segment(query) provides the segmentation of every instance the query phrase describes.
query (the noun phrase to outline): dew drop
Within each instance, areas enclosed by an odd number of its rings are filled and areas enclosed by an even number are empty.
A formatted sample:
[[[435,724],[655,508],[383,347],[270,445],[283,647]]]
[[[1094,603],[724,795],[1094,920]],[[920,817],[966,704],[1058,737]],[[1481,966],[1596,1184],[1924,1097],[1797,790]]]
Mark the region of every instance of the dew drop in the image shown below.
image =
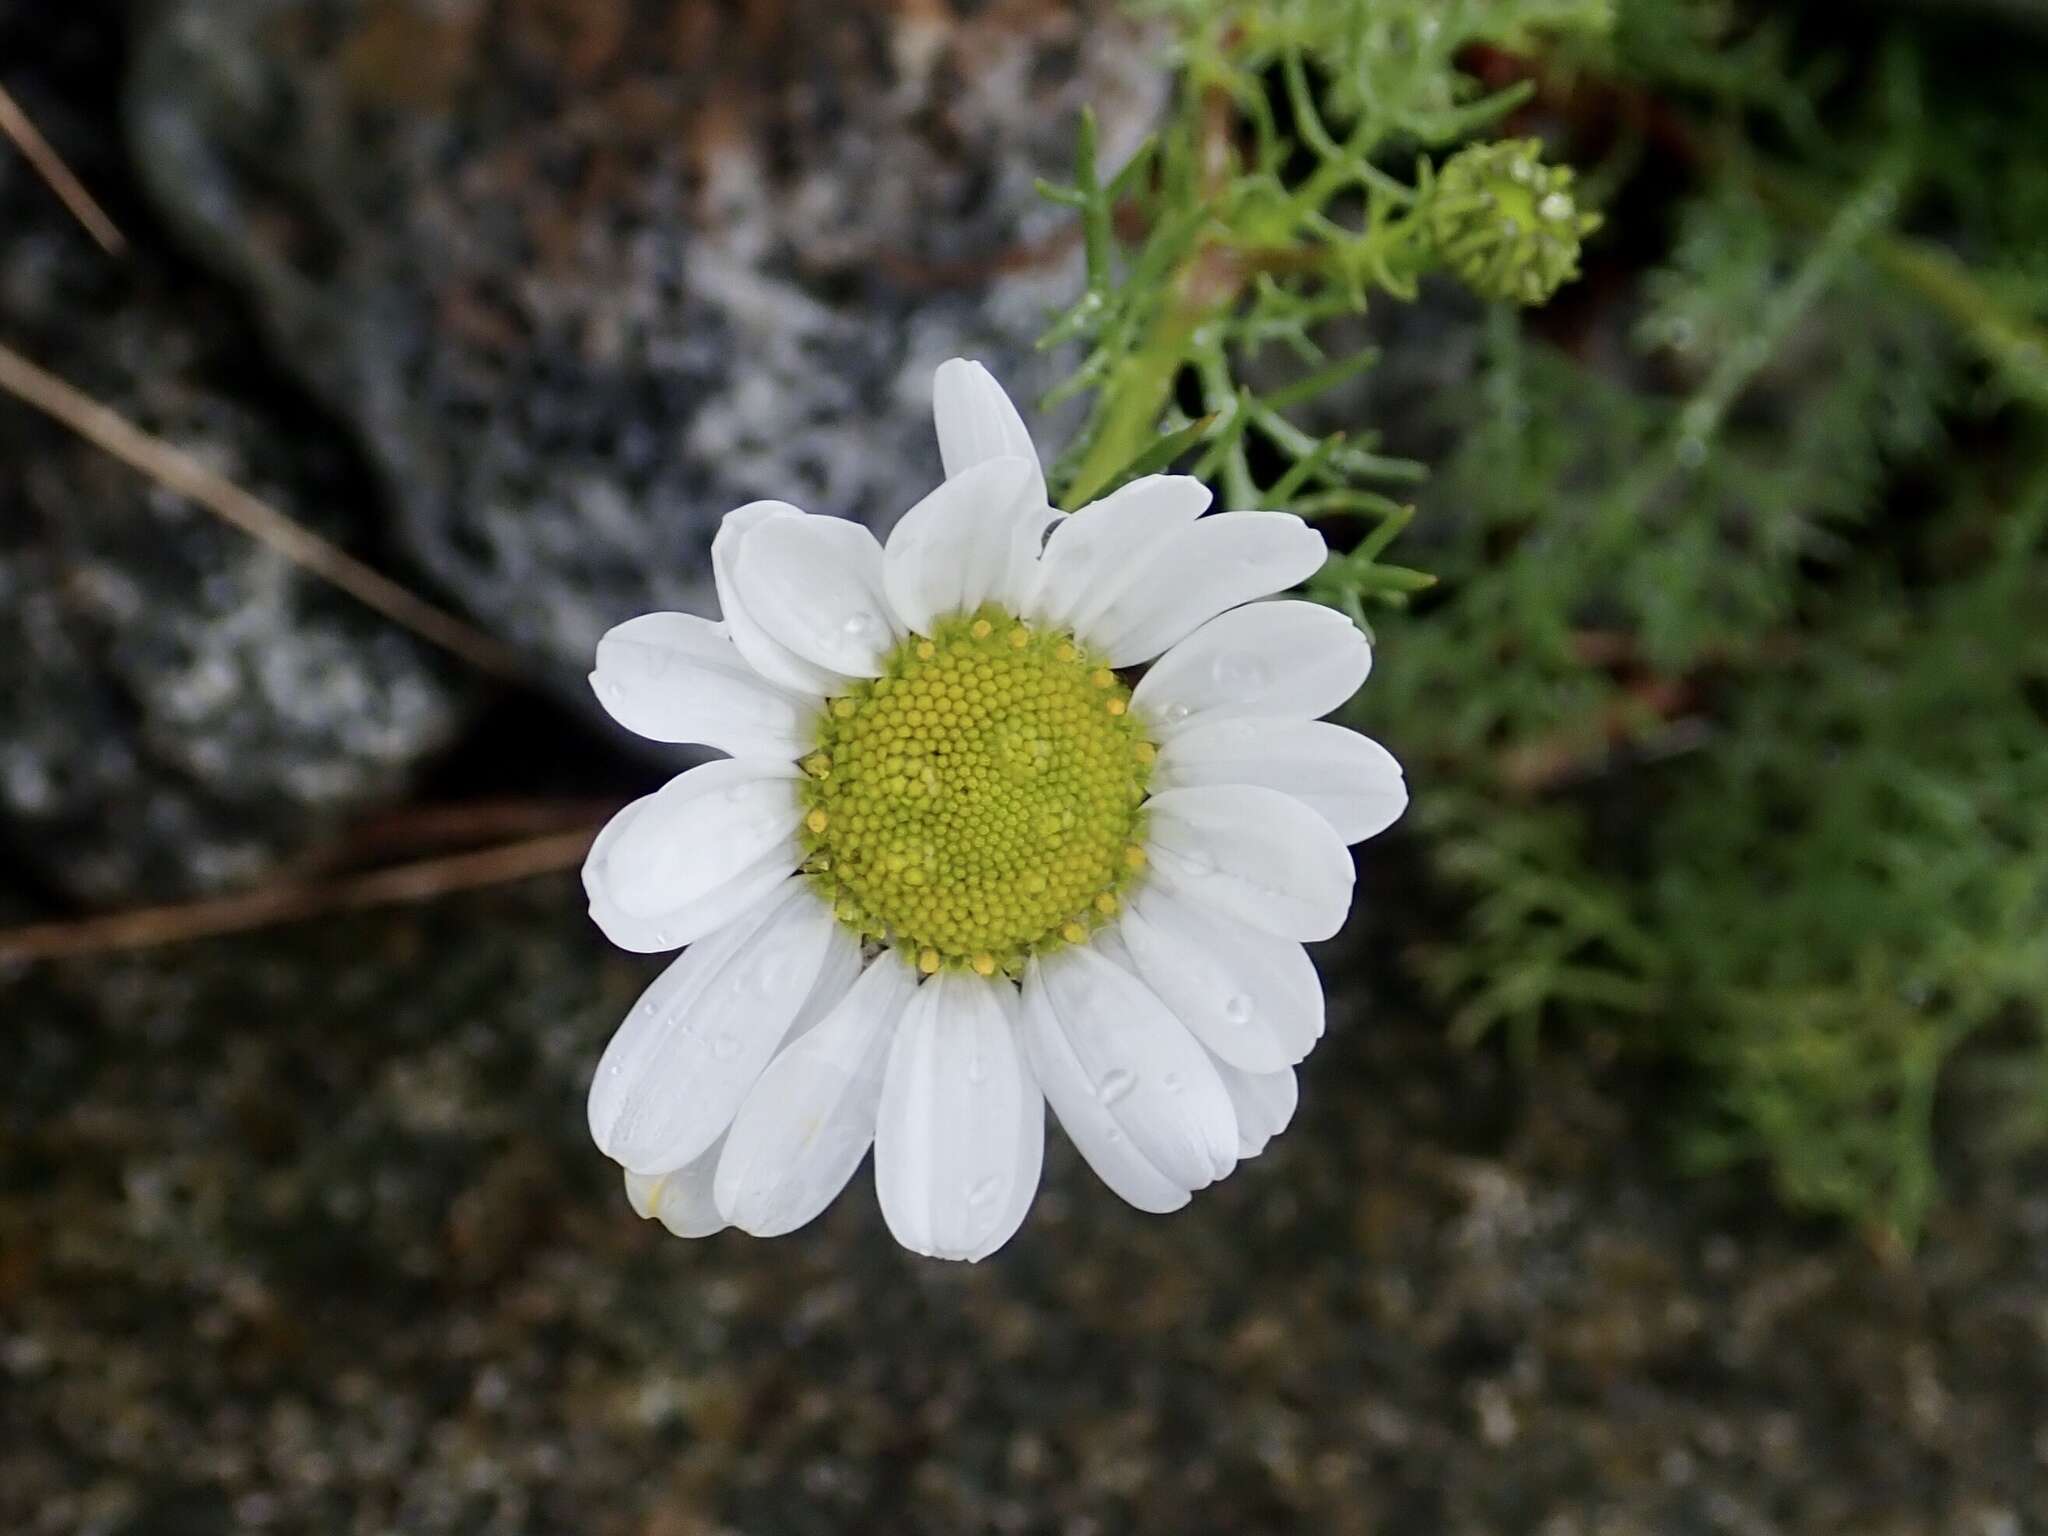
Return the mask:
[[[989,1067],[978,1052],[969,1062],[965,1072],[966,1080],[971,1084],[981,1084],[989,1079]]]
[[[1187,719],[1190,712],[1186,704],[1177,702],[1167,706],[1163,712],[1163,717],[1168,724],[1177,724]]]
[[[731,1034],[721,1034],[714,1038],[711,1049],[714,1058],[723,1061],[730,1061],[739,1054],[741,1048],[739,1040]]]
[[[844,633],[853,639],[860,640],[872,638],[879,628],[877,617],[871,612],[859,611],[848,617],[842,625]]]
[[[1252,1022],[1255,1011],[1252,998],[1239,994],[1228,999],[1224,1006],[1224,1014],[1227,1020],[1233,1024],[1242,1026]]]
[[[754,786],[750,783],[729,786],[724,792],[724,799],[730,803],[740,803],[745,801],[753,794]]]
[[[1167,1092],[1176,1094],[1180,1092],[1183,1086],[1183,1081],[1179,1073],[1166,1073],[1161,1081],[1162,1086]]]
[[[1135,1086],[1135,1077],[1124,1069],[1114,1069],[1103,1077],[1097,1087],[1097,1097],[1104,1106],[1114,1104],[1129,1094]]]
[[[994,1200],[1001,1190],[1003,1181],[999,1177],[991,1176],[969,1186],[966,1191],[966,1198],[971,1206],[983,1206]]]

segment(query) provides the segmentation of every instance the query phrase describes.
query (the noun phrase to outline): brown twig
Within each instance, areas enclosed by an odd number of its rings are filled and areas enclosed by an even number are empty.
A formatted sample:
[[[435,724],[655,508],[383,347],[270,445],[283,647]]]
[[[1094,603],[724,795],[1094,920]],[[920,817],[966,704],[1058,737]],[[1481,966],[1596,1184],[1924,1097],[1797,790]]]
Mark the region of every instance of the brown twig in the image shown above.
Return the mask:
[[[126,250],[126,240],[113,221],[7,91],[0,86],[0,133],[4,133],[80,224],[108,255],[119,256]]]
[[[215,899],[140,909],[73,921],[34,924],[0,932],[0,965],[151,948],[298,921],[327,913],[423,901],[455,892],[511,883],[573,867],[584,858],[597,828],[587,826],[486,849],[404,864],[318,884],[294,882]]]
[[[1506,750],[1496,758],[1497,778],[1516,795],[1542,794],[1598,772],[1614,750],[1629,742],[1643,743],[1646,720],[1656,722],[1652,750],[1659,757],[1683,750],[1685,741],[1697,741],[1702,723],[1688,717],[1698,698],[1695,686],[1687,679],[1647,678],[1628,686],[1625,697],[1602,710],[1595,718]],[[1680,733],[1666,742],[1659,739],[1672,730]]]
[[[431,851],[452,851],[598,825],[619,806],[617,799],[504,797],[451,802],[414,802],[375,812],[351,826],[331,857],[335,863],[358,866],[386,858],[424,855]]]
[[[490,674],[515,682],[523,680],[520,661],[492,638],[411,592],[170,444],[141,430],[127,419],[5,346],[0,344],[0,389],[56,420],[96,446],[169,489],[185,497],[408,630]]]

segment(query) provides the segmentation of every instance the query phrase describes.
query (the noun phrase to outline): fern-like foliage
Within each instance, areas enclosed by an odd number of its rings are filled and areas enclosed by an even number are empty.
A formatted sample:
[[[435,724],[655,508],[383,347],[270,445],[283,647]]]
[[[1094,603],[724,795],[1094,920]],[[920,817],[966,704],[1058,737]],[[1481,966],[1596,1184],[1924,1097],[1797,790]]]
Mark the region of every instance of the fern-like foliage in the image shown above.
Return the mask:
[[[2047,736],[2040,444],[2022,423],[2039,391],[2029,365],[2047,303],[2027,245],[1981,180],[2029,179],[2002,158],[1964,169],[1999,103],[1925,105],[1917,40],[1902,32],[1859,61],[1793,58],[1781,25],[1717,35],[1699,9],[1629,5],[1604,67],[1620,91],[1649,91],[1693,133],[1696,160],[1654,266],[1630,277],[1616,352],[1576,357],[1531,336],[1513,314],[1491,313],[1470,387],[1439,403],[1439,426],[1456,444],[1422,501],[1413,547],[1444,582],[1439,601],[1386,633],[1399,662],[1379,673],[1375,719],[1452,786],[1423,800],[1436,866],[1468,898],[1469,924],[1425,957],[1466,1035],[1503,1027],[1527,1050],[1545,1026],[1607,1028],[1692,1064],[1699,1094],[1675,1139],[1692,1162],[1761,1164],[1786,1198],[1911,1238],[1935,1199],[1935,1107],[1971,1043],[2017,1034],[1994,1081],[2014,1137],[2048,1135],[2048,1065],[2039,1024],[2048,976],[2048,868],[2038,807]]]
[[[1181,86],[1165,125],[1128,163],[1107,173],[1097,165],[1093,126],[1084,123],[1073,185],[1043,190],[1079,214],[1087,257],[1086,289],[1046,332],[1045,346],[1078,345],[1082,361],[1051,399],[1086,398],[1085,421],[1049,476],[1064,504],[1078,507],[1129,477],[1180,463],[1215,486],[1222,505],[1363,518],[1380,527],[1331,563],[1317,591],[1364,622],[1366,602],[1400,603],[1430,580],[1379,558],[1411,512],[1393,493],[1423,477],[1422,465],[1381,453],[1370,428],[1316,435],[1299,425],[1300,410],[1345,385],[1376,362],[1371,347],[1333,353],[1324,342],[1330,322],[1363,313],[1375,296],[1412,300],[1420,277],[1441,265],[1431,229],[1432,150],[1480,135],[1528,95],[1527,83],[1490,91],[1460,63],[1475,48],[1606,26],[1606,0],[1280,0],[1164,0],[1147,8],[1173,27]]]
[[[2048,1140],[2048,548],[2048,454],[2033,421],[2048,402],[2048,183],[2033,147],[2048,139],[2048,94],[1989,83],[1947,33],[1896,15],[1846,36],[1786,7],[1708,0],[1154,0],[1174,38],[1182,88],[1158,136],[1128,165],[1103,170],[1085,133],[1073,186],[1047,190],[1076,209],[1087,235],[1088,286],[1047,336],[1083,358],[1061,394],[1086,400],[1085,422],[1053,477],[1068,506],[1168,464],[1209,478],[1227,505],[1287,508],[1323,521],[1335,552],[1310,591],[1382,630],[1369,724],[1397,746],[1418,789],[1411,823],[1466,916],[1418,949],[1463,1038],[1622,1039],[1685,1064],[1694,1097],[1672,1117],[1674,1146],[1692,1164],[1760,1166],[1788,1200],[1912,1238],[1938,1196],[1936,1126],[1951,1099],[2013,1147]],[[1458,295],[1454,272],[1485,292],[1549,292],[1474,258],[1531,241],[1526,194],[1473,192],[1481,168],[1605,206],[1594,271],[1561,318]],[[1392,453],[1369,412],[1377,306],[1420,299],[1427,345],[1472,364],[1400,421]],[[1516,167],[1519,143],[1538,133],[1579,179]],[[1464,154],[1458,205],[1441,201],[1439,169]],[[1472,211],[1508,209],[1496,248]]]

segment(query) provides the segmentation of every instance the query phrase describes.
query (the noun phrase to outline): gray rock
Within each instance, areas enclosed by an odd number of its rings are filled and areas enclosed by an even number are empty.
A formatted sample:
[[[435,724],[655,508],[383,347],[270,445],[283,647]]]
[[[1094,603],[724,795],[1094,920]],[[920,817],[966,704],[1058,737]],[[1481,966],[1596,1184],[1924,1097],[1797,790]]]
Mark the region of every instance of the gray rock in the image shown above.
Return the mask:
[[[1668,1084],[1560,1052],[1519,1078],[1488,1052],[1461,1052],[1359,972],[1399,936],[1323,945],[1331,1030],[1304,1067],[1297,1122],[1261,1155],[1165,1218],[1124,1207],[1052,1131],[1035,1208],[1004,1251],[974,1267],[916,1259],[890,1241],[865,1168],[823,1218],[787,1238],[678,1240],[630,1213],[615,1169],[590,1146],[581,1100],[604,1041],[656,964],[605,949],[569,877],[164,953],[44,969],[4,998],[10,1034],[0,1111],[0,1529],[23,1536],[226,1532],[844,1536],[844,1532],[1129,1536],[1293,1532],[1395,1536],[1990,1536],[2048,1528],[2042,1311],[2048,1216],[2038,1169],[1968,1182],[1910,1262],[1776,1213],[1740,1181],[1674,1183],[1662,1137]]]
[[[414,766],[442,748],[463,718],[468,685],[423,646],[266,550],[12,401],[0,402],[0,835],[40,878],[78,898],[108,900],[176,895],[241,882],[404,786]],[[370,534],[363,473],[254,361],[255,338],[222,291],[168,265],[146,242],[118,261],[102,256],[16,156],[0,152],[0,309],[9,343],[330,537],[360,546]],[[112,8],[53,19],[42,6],[0,6],[12,84],[31,113],[100,189],[118,195],[122,180],[106,124],[80,108],[86,70],[107,71]]]
[[[932,485],[938,468],[927,412],[930,370],[954,352],[981,356],[1026,394],[1049,380],[1030,348],[1050,306],[1072,295],[1079,255],[1032,180],[1067,172],[1077,109],[1095,104],[1110,155],[1130,147],[1157,113],[1166,85],[1159,59],[1110,0],[1068,6],[855,6],[812,0],[771,7],[440,0],[170,0],[142,36],[131,96],[131,136],[159,202],[204,253],[252,292],[280,352],[367,443],[396,506],[404,548],[579,701],[594,641],[608,625],[655,606],[702,606],[709,536],[726,509],[763,496],[884,523]]]

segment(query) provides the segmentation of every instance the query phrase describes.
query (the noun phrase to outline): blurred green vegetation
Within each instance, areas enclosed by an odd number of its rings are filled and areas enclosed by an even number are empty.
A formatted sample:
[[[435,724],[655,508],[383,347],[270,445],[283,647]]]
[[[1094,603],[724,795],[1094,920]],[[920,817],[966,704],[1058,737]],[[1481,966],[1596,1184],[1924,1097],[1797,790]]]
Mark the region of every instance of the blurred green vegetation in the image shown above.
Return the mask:
[[[1405,760],[1417,795],[1411,821],[1458,921],[1414,958],[1468,1040],[1498,1035],[1518,1052],[1608,1044],[1661,1055],[1682,1069],[1673,1150],[1693,1166],[1762,1169],[1785,1199],[1910,1243],[1940,1195],[1936,1146],[2002,1155],[2048,1138],[2048,435],[2048,169],[2038,39],[1886,9],[1862,16],[1702,1],[1174,0],[1184,87],[1179,111],[1132,168],[1061,191],[1090,224],[1090,290],[1054,333],[1089,347],[1073,388],[1092,402],[1062,479],[1074,495],[1175,460],[1212,479],[1227,505],[1285,505],[1322,520],[1338,552],[1313,590],[1378,629],[1382,661],[1355,712]],[[1464,146],[1536,136],[1607,221],[1582,254],[1587,276],[1540,309],[1459,300],[1427,233],[1436,169]],[[1440,349],[1472,358],[1453,386],[1397,405],[1401,420],[1328,423],[1380,354],[1331,340],[1357,313],[1420,298]],[[1389,456],[1374,427],[1429,464]]]

